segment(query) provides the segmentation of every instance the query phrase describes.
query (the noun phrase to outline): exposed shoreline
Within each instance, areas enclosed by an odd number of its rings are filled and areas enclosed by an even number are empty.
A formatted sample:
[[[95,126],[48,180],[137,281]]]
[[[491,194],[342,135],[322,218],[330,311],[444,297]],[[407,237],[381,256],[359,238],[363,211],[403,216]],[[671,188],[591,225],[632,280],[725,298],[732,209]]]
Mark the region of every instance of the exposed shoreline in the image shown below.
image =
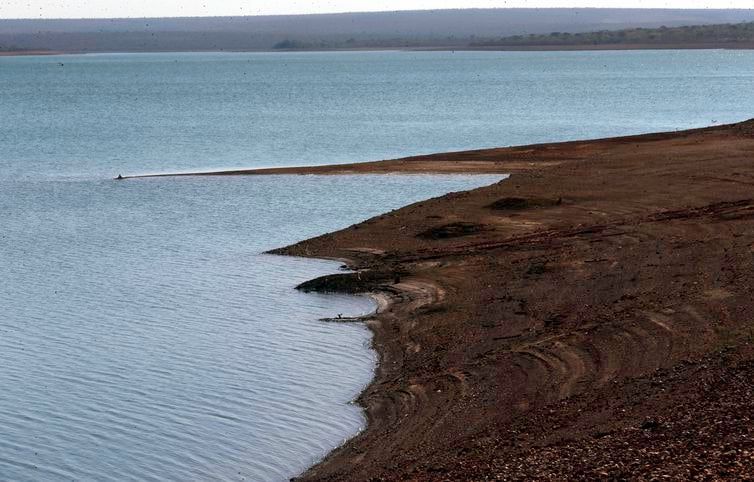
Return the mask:
[[[750,122],[678,132],[440,154],[358,164],[180,174],[185,175],[306,175],[418,173],[512,174],[507,181],[416,203],[339,231],[273,251],[277,254],[344,260],[359,274],[338,274],[304,283],[303,289],[376,294],[389,302],[366,320],[379,361],[374,379],[356,401],[366,409],[367,428],[302,475],[302,480],[455,480],[488,478],[733,477],[754,472],[754,323],[754,122]]]
[[[374,292],[390,297],[391,304],[367,321],[380,362],[374,379],[357,400],[367,413],[368,428],[301,476],[306,480],[529,478],[662,476],[689,477],[699,474],[716,477],[750,474],[754,469],[754,448],[751,393],[754,389],[753,272],[754,242],[754,122],[681,132],[446,154],[356,165],[287,169],[286,174],[420,172],[513,173],[509,180],[486,187],[420,202],[339,231],[273,251],[278,254],[343,259],[360,274],[340,274],[304,284],[317,291]],[[237,174],[280,174],[279,170],[233,172]]]

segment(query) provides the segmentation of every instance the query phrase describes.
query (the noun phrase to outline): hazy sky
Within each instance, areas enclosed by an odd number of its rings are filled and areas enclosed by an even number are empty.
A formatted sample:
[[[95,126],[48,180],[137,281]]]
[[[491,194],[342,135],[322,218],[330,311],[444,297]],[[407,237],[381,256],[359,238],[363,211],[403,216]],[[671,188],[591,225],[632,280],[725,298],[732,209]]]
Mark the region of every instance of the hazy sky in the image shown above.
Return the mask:
[[[268,14],[315,13],[446,8],[493,7],[629,7],[654,8],[753,8],[752,0],[506,0],[328,0],[322,1],[282,0],[80,0],[0,0],[0,18],[73,18],[106,17],[257,15]]]

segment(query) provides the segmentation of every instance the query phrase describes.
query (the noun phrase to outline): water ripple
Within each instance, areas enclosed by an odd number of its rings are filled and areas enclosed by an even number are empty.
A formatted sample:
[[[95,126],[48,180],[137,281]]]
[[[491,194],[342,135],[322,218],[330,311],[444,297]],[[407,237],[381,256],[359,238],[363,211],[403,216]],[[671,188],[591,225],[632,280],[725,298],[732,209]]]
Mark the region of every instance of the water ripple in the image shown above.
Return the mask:
[[[361,315],[374,309],[373,301],[362,297],[306,295],[291,289],[299,282],[336,271],[338,263],[263,255],[261,251],[337,228],[409,201],[495,180],[458,177],[364,178],[347,176],[337,179],[337,186],[354,195],[367,189],[378,191],[373,203],[327,199],[336,180],[295,177],[166,180],[117,186],[91,181],[6,182],[0,192],[0,209],[7,213],[0,250],[0,279],[11,280],[0,288],[0,425],[0,478],[11,480],[283,480],[296,474],[361,429],[364,422],[360,409],[350,403],[372,376],[375,359],[368,349],[370,335],[364,326],[322,323],[317,319],[339,313]],[[320,216],[301,208],[319,204]]]

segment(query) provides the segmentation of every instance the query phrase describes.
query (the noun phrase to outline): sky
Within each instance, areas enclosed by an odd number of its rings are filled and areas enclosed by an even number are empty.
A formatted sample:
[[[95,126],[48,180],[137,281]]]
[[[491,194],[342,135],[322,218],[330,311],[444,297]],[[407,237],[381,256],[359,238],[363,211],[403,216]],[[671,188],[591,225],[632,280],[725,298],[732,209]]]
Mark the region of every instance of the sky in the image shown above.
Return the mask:
[[[753,8],[753,0],[327,0],[321,1],[307,0],[85,0],[0,0],[0,18],[89,18],[134,17],[197,16],[225,16],[380,11],[453,8],[491,8],[514,7],[538,8],[551,7],[610,7],[641,8]]]

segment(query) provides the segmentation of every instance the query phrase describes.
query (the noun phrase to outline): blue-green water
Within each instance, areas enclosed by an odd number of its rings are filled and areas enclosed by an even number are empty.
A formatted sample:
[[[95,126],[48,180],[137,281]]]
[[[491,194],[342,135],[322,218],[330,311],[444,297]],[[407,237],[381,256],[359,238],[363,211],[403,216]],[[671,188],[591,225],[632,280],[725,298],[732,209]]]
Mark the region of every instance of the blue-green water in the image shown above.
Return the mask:
[[[0,59],[0,171],[5,176],[62,174],[111,175],[117,171],[144,172],[365,161],[423,153],[677,129],[735,121],[754,116],[754,51],[630,51],[626,52],[388,52],[276,54],[134,54],[9,58]]]
[[[320,323],[320,317],[368,312],[373,305],[365,298],[305,295],[291,289],[298,282],[337,270],[337,263],[262,255],[263,251],[335,229],[410,202],[495,181],[491,176],[397,176],[165,178],[120,182],[110,180],[117,174],[349,162],[431,152],[676,129],[754,118],[754,53],[719,51],[650,52],[469,53],[143,54],[0,58],[0,466],[0,480],[282,480],[295,474],[363,427],[361,410],[348,403],[372,377],[375,358],[367,348],[370,336],[362,326]]]

